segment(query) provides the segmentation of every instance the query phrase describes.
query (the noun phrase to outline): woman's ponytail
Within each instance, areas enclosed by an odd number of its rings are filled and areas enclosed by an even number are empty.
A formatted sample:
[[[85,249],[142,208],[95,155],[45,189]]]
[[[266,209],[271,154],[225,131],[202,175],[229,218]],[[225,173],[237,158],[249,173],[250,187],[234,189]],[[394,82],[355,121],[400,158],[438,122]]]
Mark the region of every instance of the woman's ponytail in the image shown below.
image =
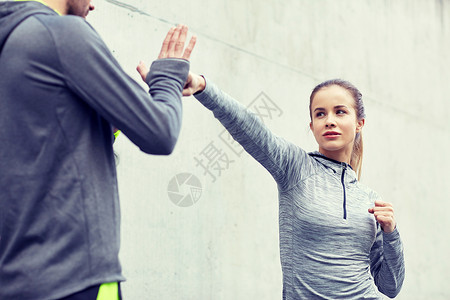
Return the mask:
[[[358,132],[355,137],[352,153],[351,158],[350,164],[353,169],[356,173],[359,181],[360,179],[362,166],[363,152],[363,143],[362,132]]]

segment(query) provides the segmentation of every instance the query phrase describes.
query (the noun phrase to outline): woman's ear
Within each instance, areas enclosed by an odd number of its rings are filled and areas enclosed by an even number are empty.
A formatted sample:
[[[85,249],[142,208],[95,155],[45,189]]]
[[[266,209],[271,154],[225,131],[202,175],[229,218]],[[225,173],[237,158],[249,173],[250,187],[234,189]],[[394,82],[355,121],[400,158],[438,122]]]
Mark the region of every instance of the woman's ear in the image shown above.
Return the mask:
[[[362,128],[363,128],[365,123],[365,119],[361,119],[360,121],[359,119],[356,125],[356,132],[359,132],[357,133],[361,132]]]
[[[313,127],[312,122],[309,123],[310,129],[312,131],[313,131]]]

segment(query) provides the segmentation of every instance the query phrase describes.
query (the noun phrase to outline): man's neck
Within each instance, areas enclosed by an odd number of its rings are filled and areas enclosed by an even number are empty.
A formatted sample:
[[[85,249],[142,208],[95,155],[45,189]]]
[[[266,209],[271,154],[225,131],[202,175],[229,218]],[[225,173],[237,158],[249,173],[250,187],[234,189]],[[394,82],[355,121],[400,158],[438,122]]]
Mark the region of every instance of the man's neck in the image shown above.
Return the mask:
[[[66,1],[54,0],[15,0],[18,1],[33,1],[41,3],[49,7],[55,11],[60,15],[65,15],[67,12]]]

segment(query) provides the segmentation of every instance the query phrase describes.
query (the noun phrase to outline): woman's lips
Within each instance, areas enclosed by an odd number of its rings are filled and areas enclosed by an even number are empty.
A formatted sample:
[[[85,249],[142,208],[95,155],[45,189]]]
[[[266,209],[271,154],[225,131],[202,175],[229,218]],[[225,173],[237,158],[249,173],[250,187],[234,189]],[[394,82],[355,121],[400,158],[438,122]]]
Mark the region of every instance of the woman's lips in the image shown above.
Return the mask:
[[[337,132],[333,131],[328,131],[326,132],[322,135],[326,138],[336,138],[340,136],[341,134]]]

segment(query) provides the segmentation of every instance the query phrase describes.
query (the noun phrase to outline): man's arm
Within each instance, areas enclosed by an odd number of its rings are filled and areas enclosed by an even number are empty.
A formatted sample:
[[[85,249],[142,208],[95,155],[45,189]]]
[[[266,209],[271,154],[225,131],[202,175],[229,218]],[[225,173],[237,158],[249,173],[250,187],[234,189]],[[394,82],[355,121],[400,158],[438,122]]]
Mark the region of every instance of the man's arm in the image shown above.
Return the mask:
[[[181,25],[170,30],[163,44],[159,59],[153,63],[146,80],[150,90],[148,94],[139,84],[125,73],[96,32],[84,21],[78,18],[64,17],[69,19],[62,23],[66,27],[54,32],[60,35],[55,37],[61,64],[66,76],[66,81],[71,90],[102,116],[121,131],[144,152],[154,154],[168,154],[172,152],[180,131],[182,110],[181,99],[181,92],[189,70],[189,56],[195,44],[195,39],[191,41],[187,49],[183,52],[188,27]]]

